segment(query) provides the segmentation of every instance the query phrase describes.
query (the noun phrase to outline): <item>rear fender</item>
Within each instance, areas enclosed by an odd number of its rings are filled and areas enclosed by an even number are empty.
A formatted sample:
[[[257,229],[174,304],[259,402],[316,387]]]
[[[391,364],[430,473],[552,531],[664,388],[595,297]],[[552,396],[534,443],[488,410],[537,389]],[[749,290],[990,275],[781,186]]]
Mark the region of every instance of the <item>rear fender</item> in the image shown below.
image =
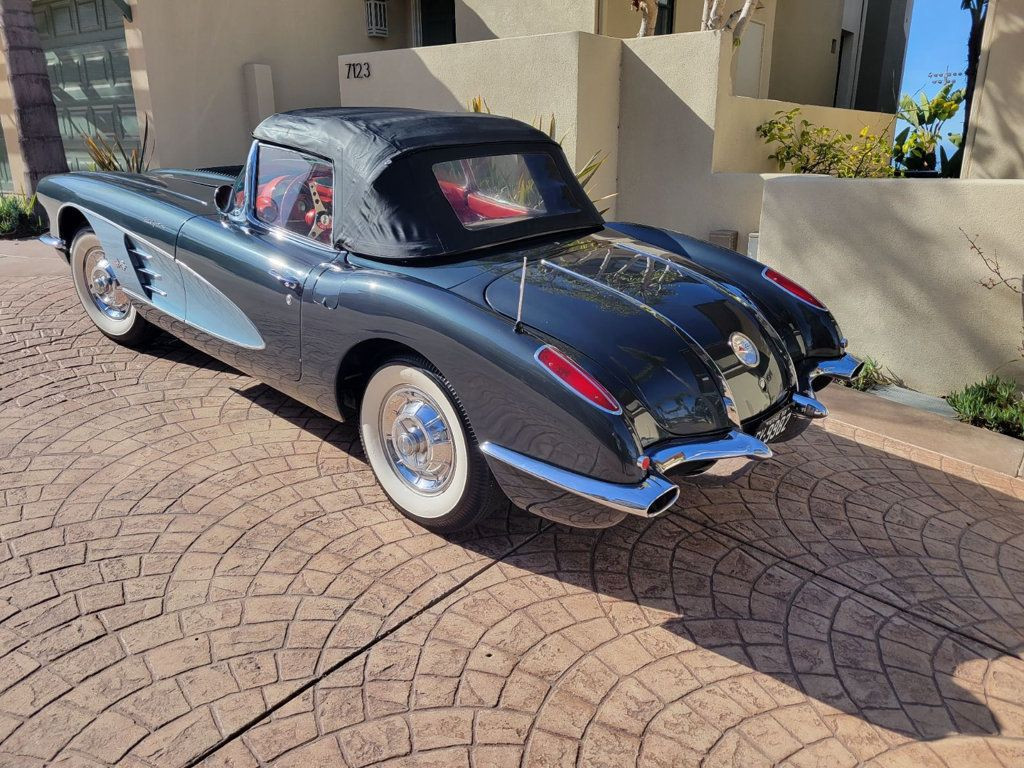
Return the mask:
[[[571,471],[615,482],[638,482],[644,474],[635,463],[642,452],[625,416],[596,409],[556,381],[533,358],[544,339],[514,331],[513,322],[456,294],[408,276],[380,271],[341,267],[325,270],[305,299],[302,314],[303,391],[325,412],[341,415],[337,395],[338,373],[347,352],[359,344],[373,340],[400,344],[421,354],[446,377],[458,394],[479,444],[490,442]],[[589,361],[576,358],[600,380],[603,374]]]

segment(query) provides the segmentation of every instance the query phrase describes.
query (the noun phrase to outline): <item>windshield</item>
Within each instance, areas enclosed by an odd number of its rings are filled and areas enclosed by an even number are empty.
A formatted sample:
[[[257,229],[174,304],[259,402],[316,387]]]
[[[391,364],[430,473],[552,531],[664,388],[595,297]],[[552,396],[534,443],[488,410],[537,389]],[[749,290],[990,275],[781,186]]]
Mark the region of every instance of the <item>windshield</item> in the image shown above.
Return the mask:
[[[580,208],[574,200],[572,189],[566,182],[550,154],[539,152],[535,153],[491,155],[446,161],[432,165],[435,180],[463,227],[474,230],[520,221],[579,212]]]

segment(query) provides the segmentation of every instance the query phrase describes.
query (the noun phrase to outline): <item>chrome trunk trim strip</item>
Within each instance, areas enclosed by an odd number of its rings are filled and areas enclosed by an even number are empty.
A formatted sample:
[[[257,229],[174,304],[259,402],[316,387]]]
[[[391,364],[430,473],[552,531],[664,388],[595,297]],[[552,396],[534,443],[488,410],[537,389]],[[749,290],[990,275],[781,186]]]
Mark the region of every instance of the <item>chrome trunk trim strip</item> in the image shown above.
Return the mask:
[[[795,364],[787,346],[775,328],[752,299],[736,287],[719,281],[674,260],[666,256],[650,252],[624,242],[618,244],[622,247],[643,256],[651,258],[666,265],[680,273],[711,284],[734,299],[738,301],[752,313],[764,333],[775,345],[795,386],[798,381],[798,376]]]
[[[602,506],[622,512],[647,518],[655,517],[667,511],[676,501],[680,492],[678,487],[659,474],[652,473],[637,485],[616,484],[585,476],[560,468],[490,442],[485,442],[479,447],[484,454],[530,476]]]
[[[721,370],[703,347],[681,326],[653,308],[632,296],[606,284],[558,264],[542,259],[540,264],[585,282],[620,298],[634,306],[647,312],[669,327],[675,330],[704,364],[714,378],[720,390],[727,417],[737,427],[741,426],[741,421],[732,390]]]

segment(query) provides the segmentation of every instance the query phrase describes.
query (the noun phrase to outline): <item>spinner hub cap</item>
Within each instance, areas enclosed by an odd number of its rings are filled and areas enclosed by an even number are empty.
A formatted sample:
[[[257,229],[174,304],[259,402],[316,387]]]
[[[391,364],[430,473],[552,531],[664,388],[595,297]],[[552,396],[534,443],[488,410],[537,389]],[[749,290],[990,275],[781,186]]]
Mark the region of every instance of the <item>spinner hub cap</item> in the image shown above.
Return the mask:
[[[443,492],[452,480],[456,459],[450,427],[441,409],[432,398],[416,387],[403,386],[391,391],[383,402],[380,414],[380,428],[388,461],[397,476],[410,488],[420,494],[433,495]]]
[[[124,319],[128,315],[130,308],[130,301],[122,289],[110,264],[106,258],[100,254],[91,253],[86,256],[85,271],[87,278],[87,287],[91,298],[96,307],[107,316],[116,320]]]

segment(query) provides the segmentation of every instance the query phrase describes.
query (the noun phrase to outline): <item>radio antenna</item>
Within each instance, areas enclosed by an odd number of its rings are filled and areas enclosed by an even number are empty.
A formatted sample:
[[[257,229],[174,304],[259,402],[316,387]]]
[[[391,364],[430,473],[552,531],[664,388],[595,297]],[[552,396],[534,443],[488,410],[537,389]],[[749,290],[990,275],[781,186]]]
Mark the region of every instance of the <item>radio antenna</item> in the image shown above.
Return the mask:
[[[524,256],[519,288],[517,314],[514,329],[514,333],[523,333],[524,329],[522,320],[523,306],[526,282],[528,258]]]

